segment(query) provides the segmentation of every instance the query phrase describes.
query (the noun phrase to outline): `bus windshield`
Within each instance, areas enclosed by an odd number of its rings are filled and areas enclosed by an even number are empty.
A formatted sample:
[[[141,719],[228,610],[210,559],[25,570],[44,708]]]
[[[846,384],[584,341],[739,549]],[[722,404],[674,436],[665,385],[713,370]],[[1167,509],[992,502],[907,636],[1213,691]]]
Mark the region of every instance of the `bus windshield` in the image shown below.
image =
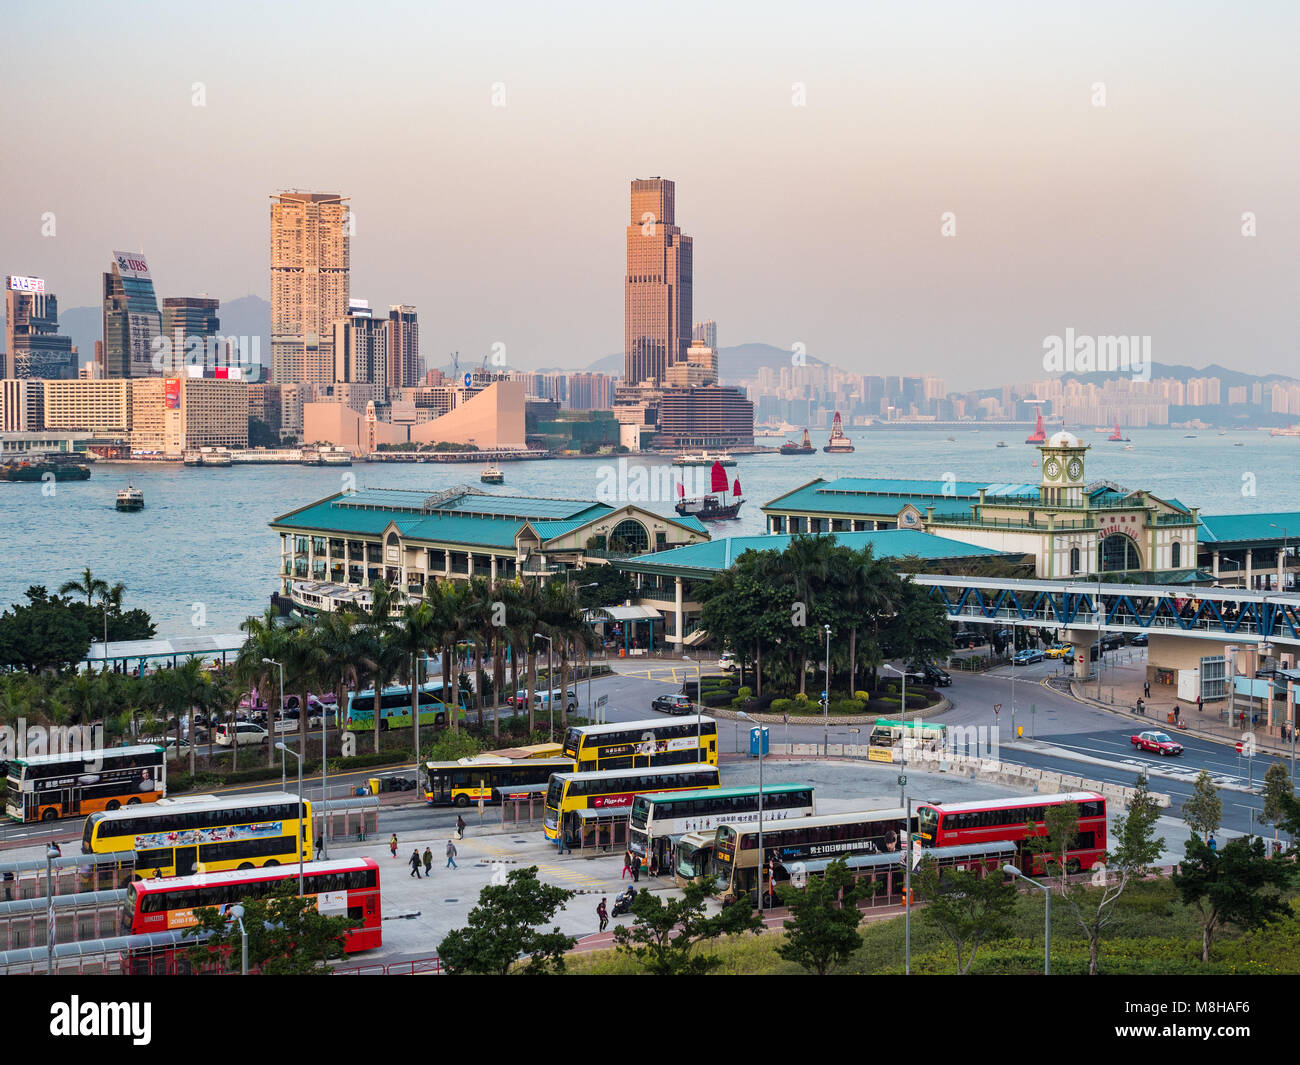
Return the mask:
[[[651,803],[647,797],[638,795],[634,798],[630,820],[632,827],[645,829]]]
[[[561,779],[553,775],[549,782],[546,799],[546,805],[558,808],[563,791],[564,783]]]
[[[933,839],[938,823],[938,813],[933,807],[923,806],[918,811],[918,833],[922,839]]]

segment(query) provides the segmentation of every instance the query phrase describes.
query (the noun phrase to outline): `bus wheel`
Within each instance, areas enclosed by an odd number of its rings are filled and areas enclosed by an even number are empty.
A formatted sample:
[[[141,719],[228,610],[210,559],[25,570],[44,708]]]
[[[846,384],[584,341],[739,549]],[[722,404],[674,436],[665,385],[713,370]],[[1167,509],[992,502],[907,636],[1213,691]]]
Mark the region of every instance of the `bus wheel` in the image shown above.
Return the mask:
[[[129,798],[127,802],[128,805],[138,805],[142,802],[138,797],[132,796],[134,797]]]
[[[249,862],[242,862],[238,867],[239,870],[250,870],[254,868],[253,864]]]
[[[51,807],[44,810],[41,815],[41,821],[51,821],[57,819],[57,810]]]
[[[380,732],[388,731],[388,723],[387,719],[381,718],[379,725]]]
[[[1077,859],[1068,859],[1066,865],[1066,870],[1068,874],[1076,874],[1081,871],[1081,862]]]
[[[463,808],[469,805],[469,797],[463,794],[456,797],[454,801],[454,806]]]
[[[120,803],[116,799],[110,800],[106,803],[106,810],[110,811],[114,811],[120,808]]]
[[[270,859],[264,862],[264,867],[278,867],[280,864],[278,860]]]

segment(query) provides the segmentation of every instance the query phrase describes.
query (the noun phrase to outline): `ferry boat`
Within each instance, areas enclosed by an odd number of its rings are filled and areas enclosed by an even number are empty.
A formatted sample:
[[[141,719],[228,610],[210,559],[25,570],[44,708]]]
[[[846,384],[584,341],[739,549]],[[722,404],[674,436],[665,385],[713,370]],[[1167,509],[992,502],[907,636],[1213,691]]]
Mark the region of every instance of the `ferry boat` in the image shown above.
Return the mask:
[[[711,493],[702,497],[686,499],[683,485],[679,482],[677,486],[679,498],[674,510],[681,516],[693,516],[702,521],[719,521],[737,518],[744,501],[738,477],[731,488],[732,499],[729,503],[725,501],[729,486],[728,477],[720,460],[712,465],[711,478]]]
[[[504,483],[504,476],[501,470],[493,464],[491,464],[481,471],[480,478],[481,483],[499,485]]]
[[[1038,410],[1036,417],[1036,421],[1034,433],[1025,439],[1027,444],[1038,444],[1045,443],[1047,439],[1045,429],[1045,425],[1041,410]]]
[[[1110,442],[1128,442],[1130,439],[1122,434],[1117,420],[1116,421],[1113,432],[1106,438]]]
[[[816,454],[816,449],[811,443],[809,432],[806,426],[802,432],[802,438],[800,444],[788,441],[781,446],[780,453],[784,455],[797,455]]]
[[[672,465],[679,467],[711,467],[718,463],[724,467],[734,467],[737,463],[725,450],[715,456],[711,456],[706,449],[698,454],[687,452],[677,455],[673,460]]]
[[[834,416],[832,430],[828,442],[823,451],[830,454],[851,453],[855,451],[855,447],[843,431],[841,414],[837,410]]]
[[[234,464],[230,450],[224,447],[205,447],[186,449],[183,453],[183,465],[193,467],[228,467]]]
[[[1275,428],[1271,429],[1269,435],[1272,437],[1300,437],[1300,425],[1294,425],[1286,428]]]
[[[328,444],[302,448],[300,464],[315,466],[352,466],[353,457],[351,451],[344,447]]]
[[[144,507],[144,492],[129,484],[127,488],[119,490],[116,495],[116,510],[126,512],[141,511]]]
[[[0,481],[29,482],[42,482],[48,475],[58,482],[88,480],[92,474],[89,466],[83,463],[25,459],[0,463]]]

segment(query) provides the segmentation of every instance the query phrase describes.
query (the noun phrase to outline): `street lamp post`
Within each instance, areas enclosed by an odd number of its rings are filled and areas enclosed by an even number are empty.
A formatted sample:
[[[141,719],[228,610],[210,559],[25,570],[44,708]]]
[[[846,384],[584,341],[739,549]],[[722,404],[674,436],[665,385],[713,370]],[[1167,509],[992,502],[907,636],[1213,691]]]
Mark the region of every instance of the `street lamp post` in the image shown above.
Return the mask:
[[[1051,888],[1026,876],[1014,865],[1008,864],[1003,866],[1003,872],[1023,880],[1032,885],[1044,891],[1046,912],[1045,927],[1044,975],[1050,975],[1051,919]]]
[[[1102,584],[1099,559],[1097,590],[1097,627],[1098,631],[1097,674],[1097,702],[1101,701],[1103,647],[1102,627],[1104,612],[1102,601]]]
[[[279,716],[283,721],[284,711],[284,690],[283,667],[281,663],[269,658],[263,658],[261,663],[276,665],[279,670],[280,702]],[[282,791],[287,790],[286,769],[286,762],[282,753]],[[268,706],[268,735],[274,735],[274,723],[271,719],[270,709]],[[238,730],[236,726],[233,746],[238,745]],[[304,712],[305,708],[300,708],[300,713]]]
[[[829,734],[828,730],[829,696],[830,682],[829,663],[831,627],[827,624],[823,626],[826,636],[825,683],[825,689],[823,697],[824,719],[824,754],[828,754]]]
[[[547,678],[548,690],[547,699],[550,743],[554,741],[553,717],[553,698],[554,690],[552,686],[554,682],[552,673],[553,639],[538,633],[533,633],[534,637],[548,641],[548,674]]]
[[[61,856],[61,851],[52,840],[46,850],[47,869],[47,975],[53,975],[53,968],[54,950],[56,935],[56,922],[52,874],[52,863],[54,858]]]
[[[763,726],[748,715],[743,711],[736,711],[739,717],[758,725],[759,733],[758,749],[759,769],[758,826],[758,858],[757,881],[758,909],[761,915],[763,908],[762,881],[764,867],[763,858],[764,854],[763,837],[763,766],[765,751]]]
[[[900,719],[903,727],[901,769],[899,781],[900,787],[900,806],[906,805],[905,791],[906,787],[906,772],[907,732],[906,709],[906,685],[907,675],[906,670],[901,670],[885,662],[883,668],[896,673],[902,678],[901,707]]]
[[[592,677],[591,650],[589,646],[585,646],[587,673],[587,718],[592,721],[591,685]],[[591,588],[599,586],[599,582],[592,582],[576,586],[579,591],[583,589]],[[566,572],[566,582],[567,580],[567,570]]]
[[[303,896],[303,841],[301,834],[303,830],[302,821],[304,810],[302,783],[303,759],[301,754],[289,748],[282,742],[275,745],[283,754],[292,754],[298,761],[298,768],[299,778],[298,783],[300,838],[298,847],[299,853],[299,895]]]
[[[693,662],[695,666],[697,682],[696,700],[697,734],[697,749],[700,748],[702,727],[701,719],[703,706],[701,686],[702,682],[701,673],[701,663],[697,660],[693,659],[688,655],[683,654],[683,660]]]
[[[1279,576],[1279,591],[1285,591],[1287,573],[1286,568],[1287,546],[1288,535],[1286,527],[1275,523],[1269,522],[1270,527],[1277,528],[1283,532],[1283,543],[1281,561],[1281,572]]]
[[[243,921],[245,911],[242,905],[237,904],[230,909],[230,915],[238,925],[241,937],[241,975],[248,975],[248,946],[247,933]]]

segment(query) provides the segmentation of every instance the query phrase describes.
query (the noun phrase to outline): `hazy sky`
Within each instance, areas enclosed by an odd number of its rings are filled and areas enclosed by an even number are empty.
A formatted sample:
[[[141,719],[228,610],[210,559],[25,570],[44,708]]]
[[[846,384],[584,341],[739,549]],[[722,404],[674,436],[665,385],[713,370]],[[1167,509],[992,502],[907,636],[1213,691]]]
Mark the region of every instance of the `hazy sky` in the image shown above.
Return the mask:
[[[0,272],[43,275],[66,307],[93,304],[112,249],[144,250],[162,295],[269,296],[269,195],[283,187],[342,192],[353,200],[352,294],[377,306],[413,302],[420,312],[422,349],[434,364],[453,348],[474,359],[502,341],[511,366],[579,365],[622,348],[624,239],[630,178],[659,175],[677,180],[678,223],[695,239],[695,319],[716,318],[720,343],[805,344],[808,352],[862,373],[936,372],[958,387],[1040,377],[1044,336],[1064,333],[1151,335],[1154,360],[1296,373],[1300,144],[1300,6],[1293,3],[996,3],[436,3],[44,3],[7,9],[0,187]],[[41,236],[43,212],[55,212],[56,237]],[[940,236],[946,211],[956,214],[956,237]],[[1246,211],[1255,213],[1258,236],[1241,236]],[[1105,107],[1093,106],[1096,82],[1104,83]],[[198,81],[207,105],[192,105]]]

